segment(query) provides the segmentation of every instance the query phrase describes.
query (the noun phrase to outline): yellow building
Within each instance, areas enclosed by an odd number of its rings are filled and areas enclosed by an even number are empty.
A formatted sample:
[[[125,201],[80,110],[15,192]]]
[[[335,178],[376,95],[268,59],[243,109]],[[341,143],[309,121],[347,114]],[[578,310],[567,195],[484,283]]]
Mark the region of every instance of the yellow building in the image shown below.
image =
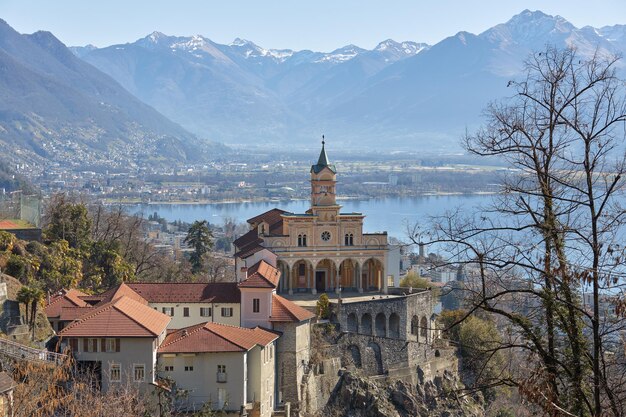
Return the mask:
[[[276,208],[248,220],[251,230],[234,242],[237,249],[235,256],[239,282],[245,278],[247,269],[262,258],[282,271],[278,291],[291,293],[310,292],[353,291],[357,292],[372,291],[387,292],[388,281],[394,279],[385,274],[389,251],[386,233],[363,233],[364,214],[360,213],[341,213],[341,207],[336,200],[336,167],[329,163],[323,140],[322,148],[317,164],[311,166],[311,207],[304,213],[289,213]]]

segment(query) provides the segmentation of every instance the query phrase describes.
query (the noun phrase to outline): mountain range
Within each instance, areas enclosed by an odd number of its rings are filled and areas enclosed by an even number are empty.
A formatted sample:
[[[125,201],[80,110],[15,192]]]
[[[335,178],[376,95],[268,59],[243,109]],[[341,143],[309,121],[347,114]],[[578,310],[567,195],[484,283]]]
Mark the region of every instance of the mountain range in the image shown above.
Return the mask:
[[[0,19],[0,154],[10,159],[19,155],[18,161],[35,163],[52,160],[78,164],[110,160],[120,163],[142,159],[169,159],[178,161],[196,158],[200,141],[192,134],[128,92],[113,79],[71,53],[68,48],[50,33],[42,31],[27,35],[18,33],[4,21]]]
[[[467,128],[472,129],[481,122],[481,110],[491,101],[511,93],[506,88],[508,81],[520,76],[523,71],[523,62],[530,52],[544,48],[547,43],[558,47],[575,46],[582,56],[588,57],[597,50],[601,53],[622,53],[626,51],[626,25],[598,28],[578,28],[560,16],[551,16],[538,11],[525,10],[508,21],[477,35],[462,31],[434,45],[386,40],[370,51],[351,44],[326,54],[308,50],[266,49],[246,40],[238,39],[227,45],[216,43],[202,36],[178,37],[155,32],[132,43],[99,48],[91,46],[70,48],[75,54],[113,78],[135,96],[199,136],[230,144],[300,144],[309,142],[324,133],[338,144],[372,146],[383,140],[388,148],[408,148],[449,149]]]

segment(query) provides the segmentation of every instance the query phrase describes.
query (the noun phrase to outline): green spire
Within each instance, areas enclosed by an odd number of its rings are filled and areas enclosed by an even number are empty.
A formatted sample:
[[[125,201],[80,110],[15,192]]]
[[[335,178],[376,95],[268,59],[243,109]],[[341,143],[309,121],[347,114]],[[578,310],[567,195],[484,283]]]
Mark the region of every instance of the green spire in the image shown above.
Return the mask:
[[[335,169],[334,165],[330,165],[328,159],[325,149],[325,142],[324,135],[322,135],[322,148],[318,160],[317,164],[311,167],[311,171],[315,173],[319,173],[323,168],[328,167],[331,171],[336,172]]]

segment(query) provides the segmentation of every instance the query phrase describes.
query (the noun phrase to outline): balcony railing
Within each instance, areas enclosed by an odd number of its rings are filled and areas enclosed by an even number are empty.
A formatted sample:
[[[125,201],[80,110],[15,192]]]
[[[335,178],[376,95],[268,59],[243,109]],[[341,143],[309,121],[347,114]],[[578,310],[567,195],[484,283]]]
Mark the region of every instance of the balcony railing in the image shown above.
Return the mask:
[[[217,372],[217,382],[220,383],[226,383],[227,381],[227,373],[223,372]]]

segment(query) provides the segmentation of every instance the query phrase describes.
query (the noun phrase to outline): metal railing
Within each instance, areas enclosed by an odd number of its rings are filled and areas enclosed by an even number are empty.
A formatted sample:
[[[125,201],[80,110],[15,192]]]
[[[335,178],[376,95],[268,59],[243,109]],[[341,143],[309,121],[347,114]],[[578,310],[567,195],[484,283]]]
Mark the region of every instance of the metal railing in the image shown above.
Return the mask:
[[[12,358],[24,360],[32,362],[47,363],[57,365],[61,364],[69,357],[66,355],[48,351],[44,349],[38,349],[5,339],[0,338],[0,354],[3,354]]]

